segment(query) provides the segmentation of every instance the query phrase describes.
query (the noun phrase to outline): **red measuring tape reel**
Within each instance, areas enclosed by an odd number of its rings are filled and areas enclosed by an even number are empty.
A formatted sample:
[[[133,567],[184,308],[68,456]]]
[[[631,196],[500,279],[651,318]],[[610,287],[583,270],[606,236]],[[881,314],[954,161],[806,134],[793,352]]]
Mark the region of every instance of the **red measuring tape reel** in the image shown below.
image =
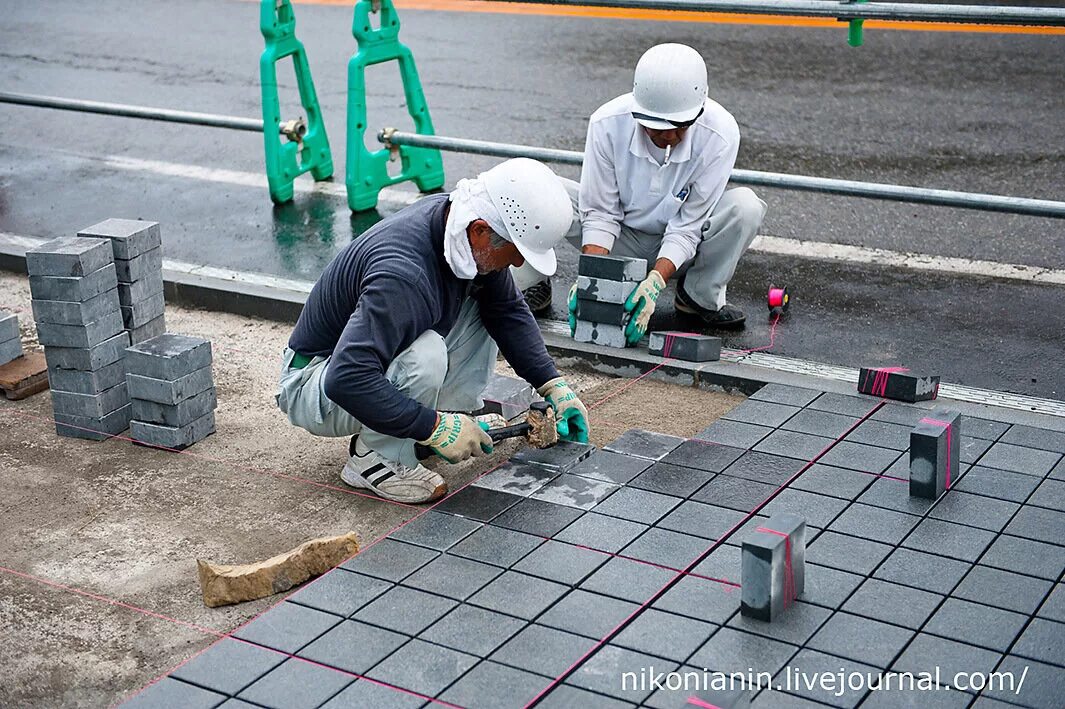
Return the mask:
[[[790,298],[786,287],[780,288],[772,286],[768,290],[767,302],[770,312],[783,312],[787,310],[790,303]]]

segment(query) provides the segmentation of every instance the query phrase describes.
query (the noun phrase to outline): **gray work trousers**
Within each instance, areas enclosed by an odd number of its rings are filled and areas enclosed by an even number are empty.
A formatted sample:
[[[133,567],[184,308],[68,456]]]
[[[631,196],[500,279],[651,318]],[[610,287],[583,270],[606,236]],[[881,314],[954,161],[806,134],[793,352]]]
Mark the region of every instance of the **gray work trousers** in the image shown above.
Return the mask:
[[[685,293],[698,305],[709,310],[719,310],[726,302],[726,290],[740,259],[758,232],[766,211],[766,205],[750,188],[741,187],[726,190],[701,227],[701,240],[697,248],[695,257],[685,264],[680,264],[678,276],[685,275]],[[635,230],[621,223],[621,230],[611,251],[612,255],[646,259],[649,268],[655,264],[663,236]],[[574,222],[565,238],[579,251],[581,247],[581,227],[578,208],[579,183],[561,177],[574,207]],[[511,270],[519,289],[523,290],[545,278],[527,264],[518,269]]]
[[[460,312],[459,319],[445,338],[431,330],[424,333],[390,363],[384,376],[403,394],[434,410],[457,411],[473,411],[483,407],[482,393],[495,366],[498,349],[481,322],[477,302],[468,298]],[[317,436],[341,437],[359,434],[364,444],[384,458],[412,468],[418,464],[414,451],[414,440],[387,436],[364,426],[349,413],[326,396],[324,389],[325,375],[332,357],[315,357],[302,369],[294,369],[290,366],[294,352],[286,347],[283,356],[276,401],[291,423]]]

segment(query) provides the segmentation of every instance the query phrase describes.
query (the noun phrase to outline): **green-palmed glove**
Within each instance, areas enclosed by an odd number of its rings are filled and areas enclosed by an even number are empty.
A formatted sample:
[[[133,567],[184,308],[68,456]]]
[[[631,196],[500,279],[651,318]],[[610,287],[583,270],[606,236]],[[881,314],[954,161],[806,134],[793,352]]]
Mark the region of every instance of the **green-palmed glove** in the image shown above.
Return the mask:
[[[559,436],[563,440],[585,443],[589,440],[590,427],[588,420],[588,411],[577,395],[562,378],[558,377],[549,381],[538,389],[538,393],[554,408],[557,422],[556,426]]]
[[[627,344],[634,345],[646,334],[650,318],[654,311],[657,299],[665,286],[665,281],[657,270],[651,270],[646,277],[630,295],[625,304],[625,310],[631,313],[625,332]]]
[[[577,295],[577,285],[575,282],[568,293],[568,318],[571,336],[575,336],[577,319],[578,296]]]
[[[450,463],[457,463],[469,458],[491,453],[493,449],[493,442],[486,432],[487,424],[481,424],[465,414],[439,412],[437,425],[430,438],[417,442],[433,449],[435,453]]]

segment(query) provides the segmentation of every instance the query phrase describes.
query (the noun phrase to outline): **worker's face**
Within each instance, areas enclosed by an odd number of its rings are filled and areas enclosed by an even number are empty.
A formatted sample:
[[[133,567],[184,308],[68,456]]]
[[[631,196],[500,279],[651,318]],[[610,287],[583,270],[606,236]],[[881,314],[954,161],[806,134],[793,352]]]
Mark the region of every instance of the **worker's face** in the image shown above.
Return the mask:
[[[524,258],[513,244],[509,243],[497,248],[492,246],[491,241],[492,229],[482,220],[474,220],[467,229],[474,258],[477,265],[478,273],[483,275],[503,270],[512,266],[517,267],[524,265]]]
[[[654,145],[659,148],[663,149],[670,146],[675,148],[683,139],[689,127],[677,128],[672,128],[668,130],[662,130],[652,129],[645,126],[641,126]]]

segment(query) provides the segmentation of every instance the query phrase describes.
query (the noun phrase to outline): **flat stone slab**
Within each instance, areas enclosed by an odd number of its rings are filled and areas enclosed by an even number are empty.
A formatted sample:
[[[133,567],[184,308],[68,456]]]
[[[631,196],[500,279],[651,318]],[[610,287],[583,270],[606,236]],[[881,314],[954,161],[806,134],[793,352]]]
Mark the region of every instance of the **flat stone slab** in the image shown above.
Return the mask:
[[[114,262],[109,242],[102,239],[67,237],[61,237],[27,250],[26,255],[27,273],[32,276],[79,277],[95,272]]]
[[[77,232],[79,237],[105,238],[111,241],[114,259],[132,259],[144,253],[158,248],[161,244],[161,232],[158,222],[112,218]]]
[[[147,423],[134,420],[129,422],[130,435],[134,443],[138,444],[175,450],[183,450],[202,440],[215,431],[215,417],[212,411],[182,427],[174,427]]]
[[[210,364],[212,360],[211,343],[202,338],[170,333],[166,333],[131,346],[126,351],[128,373],[157,379],[176,380]]]

